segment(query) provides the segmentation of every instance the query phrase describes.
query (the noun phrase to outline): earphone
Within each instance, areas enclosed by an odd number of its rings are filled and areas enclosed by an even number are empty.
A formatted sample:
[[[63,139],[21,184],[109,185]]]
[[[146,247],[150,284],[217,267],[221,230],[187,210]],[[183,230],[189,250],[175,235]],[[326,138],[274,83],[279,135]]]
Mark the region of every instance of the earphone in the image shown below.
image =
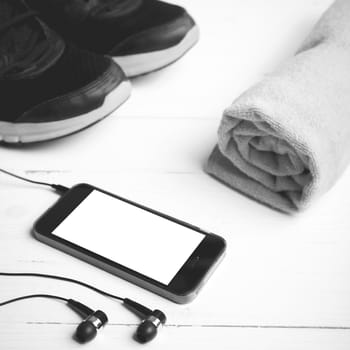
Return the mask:
[[[165,325],[166,319],[165,314],[159,310],[152,311],[144,306],[126,297],[123,302],[126,307],[143,318],[142,322],[138,327],[134,337],[141,343],[146,343],[152,340],[156,337],[159,325]],[[83,304],[74,300],[70,299],[68,301],[68,305],[83,316],[84,320],[78,327],[75,334],[75,338],[81,343],[85,343],[93,339],[97,335],[97,330],[104,326],[108,321],[107,315],[101,310],[94,311]]]
[[[66,277],[61,276],[36,273],[18,273],[0,272],[0,276],[13,277],[37,277],[55,279],[77,284],[93,290],[98,293],[112,298],[121,301],[125,307],[135,314],[139,316],[142,320],[135,333],[135,339],[140,343],[146,343],[154,339],[158,332],[158,328],[166,323],[166,315],[160,310],[152,310],[137,302],[131,299],[117,296],[81,281]],[[0,307],[16,302],[27,299],[38,298],[45,298],[54,299],[66,302],[67,306],[69,307],[81,316],[83,320],[78,326],[74,335],[74,339],[80,343],[87,343],[95,338],[99,330],[108,323],[108,317],[103,311],[99,310],[95,311],[79,301],[74,300],[55,295],[45,294],[33,294],[19,297],[9,300],[0,303]]]
[[[105,325],[108,321],[108,317],[104,312],[100,310],[94,311],[85,305],[73,299],[69,299],[67,302],[67,305],[83,317],[83,321],[79,324],[73,337],[80,343],[86,343],[94,339],[97,335],[97,331]]]
[[[9,277],[34,277],[54,279],[76,284],[83,286],[103,295],[122,302],[124,306],[134,313],[141,317],[142,321],[138,327],[135,334],[135,339],[141,343],[146,343],[154,339],[158,332],[158,328],[166,323],[167,318],[163,312],[159,310],[152,310],[128,298],[124,298],[107,292],[89,284],[75,279],[61,276],[37,273],[7,272],[0,272],[0,276]],[[34,294],[20,297],[2,302],[0,302],[0,307],[12,303],[22,300],[34,298],[47,298],[65,301],[69,307],[83,317],[83,321],[79,325],[75,333],[74,338],[81,343],[85,343],[94,339],[97,334],[98,330],[102,328],[108,321],[107,315],[101,310],[94,311],[82,303],[72,299],[68,299],[57,295],[41,294]],[[58,184],[53,184],[32,180],[12,173],[4,169],[0,168],[0,172],[18,179],[31,183],[51,187],[58,193],[62,194],[68,191],[68,187]]]
[[[139,315],[143,319],[141,323],[138,327],[136,332],[135,337],[140,343],[145,343],[150,341],[154,339],[157,335],[158,327],[165,324],[167,319],[165,314],[161,311],[157,309],[153,311],[142,305],[130,299],[126,298],[124,300],[124,305],[133,312]]]

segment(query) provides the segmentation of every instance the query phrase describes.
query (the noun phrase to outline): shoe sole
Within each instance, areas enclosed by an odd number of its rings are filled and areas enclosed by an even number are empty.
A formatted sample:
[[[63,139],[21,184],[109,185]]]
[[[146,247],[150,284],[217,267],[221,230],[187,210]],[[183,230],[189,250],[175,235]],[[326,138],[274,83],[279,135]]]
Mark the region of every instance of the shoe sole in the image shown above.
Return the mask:
[[[124,56],[117,56],[113,57],[114,61],[121,66],[127,77],[133,77],[152,72],[168,65],[175,61],[185,54],[191,47],[195,45],[199,38],[199,30],[197,26],[194,26],[186,35],[179,44],[168,49],[146,53]]]
[[[105,97],[104,103],[98,108],[85,114],[64,120],[44,123],[18,123],[0,122],[0,141],[7,143],[27,143],[51,140],[74,133],[91,125],[101,120],[109,115],[128,99],[131,93],[131,85],[129,81],[125,81],[121,83]]]

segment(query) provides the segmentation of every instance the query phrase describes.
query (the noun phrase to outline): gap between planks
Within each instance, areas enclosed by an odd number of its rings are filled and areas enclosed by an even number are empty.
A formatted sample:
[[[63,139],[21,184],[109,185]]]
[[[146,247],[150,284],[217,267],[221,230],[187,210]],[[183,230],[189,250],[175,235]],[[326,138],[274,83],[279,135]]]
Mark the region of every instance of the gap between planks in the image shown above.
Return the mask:
[[[193,325],[185,324],[168,324],[163,327],[168,328],[219,328],[252,329],[291,329],[314,330],[350,330],[350,326],[316,326],[294,325],[296,326],[288,325],[259,325],[249,324],[245,325],[225,324],[191,324]],[[79,324],[76,322],[48,322],[38,321],[36,322],[32,321],[28,321],[23,324],[32,325],[74,325]],[[140,324],[138,323],[115,323],[109,322],[107,325],[117,327],[134,327]]]

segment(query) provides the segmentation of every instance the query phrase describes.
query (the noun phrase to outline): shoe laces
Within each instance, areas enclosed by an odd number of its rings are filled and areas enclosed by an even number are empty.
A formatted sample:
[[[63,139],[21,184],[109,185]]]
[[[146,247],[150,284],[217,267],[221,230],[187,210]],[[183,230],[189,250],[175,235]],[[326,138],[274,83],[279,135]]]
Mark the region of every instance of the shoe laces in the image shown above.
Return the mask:
[[[4,54],[0,54],[0,77],[5,75],[10,72],[14,70],[17,72],[24,70],[29,69],[47,52],[49,44],[48,44],[47,40],[40,40],[40,33],[38,30],[37,34],[33,28],[33,33],[27,41],[25,47],[15,53]],[[19,14],[2,24],[0,26],[0,37],[5,33],[20,24],[38,15],[38,12],[29,10],[24,13]]]
[[[92,7],[92,12],[94,13],[107,12],[112,10],[117,7],[120,3],[124,2],[126,0],[85,0],[86,3],[90,3]]]
[[[66,11],[70,13],[73,17],[79,17],[83,19],[89,16],[92,17],[107,13],[112,12],[119,8],[124,4],[131,0],[70,0],[66,1]]]

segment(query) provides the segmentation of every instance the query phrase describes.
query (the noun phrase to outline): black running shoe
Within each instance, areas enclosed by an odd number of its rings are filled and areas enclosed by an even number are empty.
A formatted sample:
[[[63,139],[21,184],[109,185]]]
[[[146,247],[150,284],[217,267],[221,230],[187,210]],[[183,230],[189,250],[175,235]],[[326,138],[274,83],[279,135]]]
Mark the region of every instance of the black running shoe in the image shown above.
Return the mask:
[[[156,0],[26,0],[32,8],[39,11],[43,19],[53,28],[68,41],[72,42],[80,47],[96,53],[112,56],[116,62],[120,65],[129,77],[147,73],[165,66],[178,59],[197,42],[199,35],[198,27],[184,8]]]
[[[23,0],[0,0],[0,141],[12,143],[41,141],[59,137],[72,133],[88,126],[105,117],[126,100],[130,93],[130,85],[121,69],[109,58],[87,52],[70,45],[66,45],[63,40],[36,17],[36,13],[29,9]]]

